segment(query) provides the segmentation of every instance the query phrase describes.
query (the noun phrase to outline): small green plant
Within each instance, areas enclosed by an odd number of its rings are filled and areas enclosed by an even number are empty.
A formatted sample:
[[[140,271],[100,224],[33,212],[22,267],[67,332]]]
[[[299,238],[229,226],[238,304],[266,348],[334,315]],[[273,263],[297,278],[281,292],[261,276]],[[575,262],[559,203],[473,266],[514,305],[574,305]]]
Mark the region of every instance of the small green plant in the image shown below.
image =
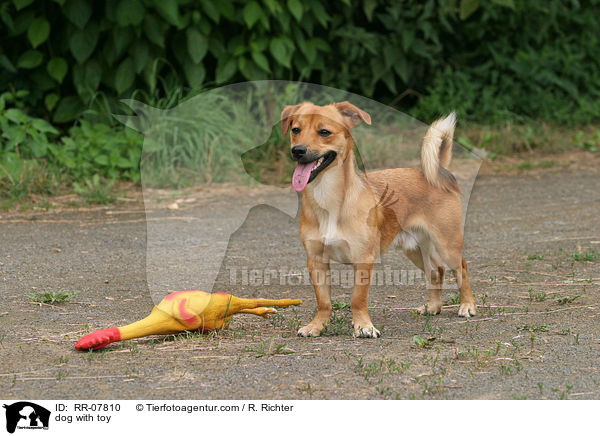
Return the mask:
[[[348,302],[342,302],[334,300],[332,302],[332,309],[335,311],[349,311],[352,305]]]
[[[561,305],[569,304],[581,297],[581,295],[577,295],[573,296],[566,296],[557,298],[556,302]]]
[[[459,294],[455,293],[450,293],[447,297],[445,301],[444,300],[444,305],[455,305],[460,303],[460,298]]]
[[[535,254],[528,254],[527,257],[528,260],[543,260],[545,257],[546,256],[538,253],[533,253]]]
[[[381,387],[383,386],[378,386],[377,385],[376,390],[377,393],[385,398],[388,398],[392,396],[393,392],[390,386]]]
[[[417,335],[416,335],[414,336],[413,337],[413,343],[416,347],[423,348],[431,348],[436,338],[434,337],[430,337],[425,339]]]
[[[536,292],[532,289],[530,288],[528,291],[530,300],[540,302],[544,301],[548,298],[548,294],[544,291]]]
[[[283,355],[292,354],[296,352],[286,344],[274,344],[274,338],[272,338],[268,343],[264,342],[260,343],[256,348],[247,347],[244,351],[249,353],[253,353],[256,358],[266,357],[276,355]]]
[[[559,390],[559,388],[553,388],[553,392],[559,392],[559,398],[560,400],[564,400],[568,399],[574,386],[570,385],[566,385],[565,389],[563,390]]]
[[[292,307],[291,311],[293,316],[290,316],[286,317],[286,323],[288,328],[295,334],[299,328],[301,324],[301,320],[296,309]]]
[[[98,174],[94,174],[91,178],[85,179],[83,183],[74,182],[73,185],[75,192],[89,203],[98,204],[108,204],[114,202],[115,198],[112,193],[112,189],[115,183],[115,180],[102,180]]]
[[[312,387],[310,383],[307,383],[306,386],[300,387],[297,388],[302,392],[306,392],[309,396],[309,398],[312,398],[313,395],[316,390]]]
[[[382,376],[392,374],[400,374],[406,371],[411,365],[411,363],[399,362],[392,358],[386,358],[385,356],[382,358],[371,362],[367,364],[364,363],[362,356],[358,361],[355,372],[363,376],[366,381],[371,377],[376,375],[380,375]]]
[[[567,255],[568,257],[575,261],[582,262],[586,261],[589,262],[594,262],[600,259],[600,253],[594,249],[589,249],[585,252],[577,251]]]
[[[517,169],[522,170],[529,170],[539,168],[551,168],[557,165],[556,161],[551,160],[549,161],[544,161],[540,162],[532,163],[528,161],[521,163],[517,165]],[[542,257],[533,257],[531,258],[527,257],[530,259],[536,259],[540,260],[544,258],[544,256],[540,256]]]
[[[426,395],[442,394],[445,390],[445,386],[443,384],[444,375],[439,375],[433,379],[433,383],[429,384],[427,380],[423,381],[424,388],[422,392],[422,398],[426,398]]]
[[[56,359],[55,358],[55,363],[59,365],[68,363],[69,361],[69,357],[65,356],[61,356]]]
[[[83,358],[90,362],[96,359],[100,359],[106,357],[109,351],[105,348],[101,349],[103,350],[97,351],[90,349],[83,355]]]
[[[533,332],[547,332],[551,329],[550,328],[547,324],[536,325],[522,324],[521,326],[517,327],[517,330]]]
[[[507,365],[501,364],[499,368],[499,369],[502,375],[507,376],[512,376],[520,372],[521,370],[521,363],[517,360],[512,360],[509,365],[508,363]]]
[[[68,300],[75,296],[77,292],[71,291],[60,290],[58,291],[44,291],[37,294],[31,293],[26,296],[33,302],[53,305],[68,302]]]
[[[349,336],[353,335],[353,330],[349,319],[349,312],[333,312],[331,316],[329,321],[322,332],[322,336]]]
[[[596,131],[591,135],[586,135],[583,131],[579,131],[573,136],[572,140],[573,144],[577,146],[586,150],[594,153],[600,151],[600,131]]]
[[[141,371],[137,368],[133,367],[128,367],[125,371],[125,376],[130,378],[133,377],[139,376],[140,372]]]
[[[434,327],[431,323],[431,314],[427,313],[423,316],[425,316],[425,326],[431,337],[430,339],[435,340],[435,338],[440,337],[443,332],[443,327],[439,326],[440,327]]]

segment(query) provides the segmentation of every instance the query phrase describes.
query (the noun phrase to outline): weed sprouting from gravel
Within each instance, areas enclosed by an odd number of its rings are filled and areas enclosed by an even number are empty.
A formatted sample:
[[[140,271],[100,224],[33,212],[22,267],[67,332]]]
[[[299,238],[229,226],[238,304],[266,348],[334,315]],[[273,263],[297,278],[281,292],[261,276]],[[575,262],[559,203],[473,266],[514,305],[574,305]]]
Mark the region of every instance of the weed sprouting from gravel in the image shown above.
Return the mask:
[[[517,327],[517,330],[533,332],[547,332],[551,329],[550,328],[547,324],[536,325],[522,324],[521,326]]]
[[[581,298],[581,295],[577,295],[573,296],[568,296],[557,298],[556,302],[561,305],[563,305],[571,303],[579,298]]]
[[[568,257],[575,261],[582,262],[586,261],[589,262],[594,262],[600,259],[600,253],[594,249],[588,249],[586,252],[578,251],[568,254]]]
[[[292,354],[296,352],[286,344],[281,344],[275,345],[273,336],[269,342],[261,342],[258,346],[253,348],[251,347],[246,348],[244,351],[249,353],[253,353],[256,358],[266,357],[276,355],[283,355]]]
[[[313,393],[314,395],[315,389],[309,384],[311,383],[307,383],[306,386],[300,387],[298,387],[298,390],[302,392],[305,392],[310,396],[308,397],[312,399]]]
[[[355,371],[357,374],[362,375],[366,381],[371,377],[376,376],[380,376],[380,383],[382,380],[383,376],[394,374],[401,374],[411,367],[412,363],[398,362],[392,358],[386,358],[385,356],[380,359],[375,360],[367,364],[363,362],[362,356],[358,361]]]
[[[531,287],[528,291],[530,300],[540,302],[544,301],[548,298],[548,294],[547,293],[543,291],[539,292],[535,292]]]
[[[444,305],[455,305],[460,303],[460,296],[456,293],[450,293],[447,297],[445,301],[444,300]]]
[[[353,335],[353,330],[351,324],[351,307],[349,302],[340,302],[334,300],[332,303],[333,312],[328,323],[322,333],[322,336],[334,336]]]
[[[103,358],[107,356],[108,352],[106,348],[105,348],[100,351],[96,351],[92,349],[90,349],[86,352],[81,356],[89,362],[93,361],[94,360]]]
[[[352,308],[349,302],[342,302],[334,300],[332,302],[332,309],[335,311],[348,311]]]
[[[416,335],[414,336],[413,337],[413,343],[416,347],[421,348],[431,348],[436,338],[434,337],[427,338],[423,338],[417,335]]]
[[[26,295],[30,301],[38,303],[55,305],[66,302],[77,294],[73,291],[58,290],[60,291],[52,291],[48,290],[35,294],[31,293]]]

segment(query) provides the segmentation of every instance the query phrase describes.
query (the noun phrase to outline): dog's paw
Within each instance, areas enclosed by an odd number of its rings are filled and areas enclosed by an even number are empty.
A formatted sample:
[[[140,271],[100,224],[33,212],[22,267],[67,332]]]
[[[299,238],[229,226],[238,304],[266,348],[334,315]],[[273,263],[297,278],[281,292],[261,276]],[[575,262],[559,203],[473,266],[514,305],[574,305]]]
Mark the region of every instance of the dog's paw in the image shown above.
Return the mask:
[[[373,326],[367,327],[361,327],[355,324],[354,329],[354,335],[355,337],[366,338],[377,338],[381,336],[381,335],[380,331]]]
[[[300,328],[297,332],[298,336],[307,337],[316,337],[320,336],[324,328],[323,326],[320,327],[311,323],[305,326]]]
[[[468,317],[476,315],[476,306],[474,302],[464,302],[466,303],[461,303],[459,309],[458,314],[459,316],[468,318]]]
[[[428,303],[428,304],[421,306],[420,307],[416,309],[419,314],[424,315],[428,314],[431,315],[436,315],[440,313],[441,312],[442,304],[436,305],[432,305]]]

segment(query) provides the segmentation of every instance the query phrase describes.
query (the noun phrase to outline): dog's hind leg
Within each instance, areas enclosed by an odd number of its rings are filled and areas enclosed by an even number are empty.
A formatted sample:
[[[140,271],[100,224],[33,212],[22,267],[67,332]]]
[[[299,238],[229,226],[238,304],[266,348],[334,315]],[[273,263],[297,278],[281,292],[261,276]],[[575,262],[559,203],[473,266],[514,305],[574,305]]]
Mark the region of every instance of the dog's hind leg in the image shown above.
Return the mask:
[[[460,267],[453,271],[455,275],[459,289],[461,302],[458,312],[459,316],[468,317],[476,315],[476,304],[470,285],[467,269],[467,265],[465,260],[461,258]]]
[[[428,313],[433,315],[441,313],[442,303],[442,288],[445,270],[440,261],[435,258],[429,249],[425,250],[418,248],[415,250],[405,250],[404,253],[412,262],[424,272],[429,292],[429,299],[427,304],[416,309],[422,314]]]
[[[453,272],[456,280],[460,295],[460,304],[458,314],[463,317],[469,317],[476,314],[476,303],[470,285],[467,269],[467,265],[462,256],[462,234],[458,234],[454,241],[444,244],[440,244],[436,247],[443,260]]]

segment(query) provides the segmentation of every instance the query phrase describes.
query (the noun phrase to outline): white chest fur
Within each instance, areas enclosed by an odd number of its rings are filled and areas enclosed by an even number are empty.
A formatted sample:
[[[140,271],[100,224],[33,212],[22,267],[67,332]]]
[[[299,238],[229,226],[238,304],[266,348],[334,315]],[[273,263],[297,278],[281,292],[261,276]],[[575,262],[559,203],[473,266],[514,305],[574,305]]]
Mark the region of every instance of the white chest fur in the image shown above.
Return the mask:
[[[361,256],[373,230],[368,224],[368,218],[369,208],[363,211],[359,199],[365,187],[361,179],[357,177],[349,180],[344,179],[342,166],[338,165],[321,175],[306,188],[312,200],[312,206],[318,222],[318,235],[314,235],[323,245],[324,254],[330,259],[344,263],[353,263],[365,261]]]

